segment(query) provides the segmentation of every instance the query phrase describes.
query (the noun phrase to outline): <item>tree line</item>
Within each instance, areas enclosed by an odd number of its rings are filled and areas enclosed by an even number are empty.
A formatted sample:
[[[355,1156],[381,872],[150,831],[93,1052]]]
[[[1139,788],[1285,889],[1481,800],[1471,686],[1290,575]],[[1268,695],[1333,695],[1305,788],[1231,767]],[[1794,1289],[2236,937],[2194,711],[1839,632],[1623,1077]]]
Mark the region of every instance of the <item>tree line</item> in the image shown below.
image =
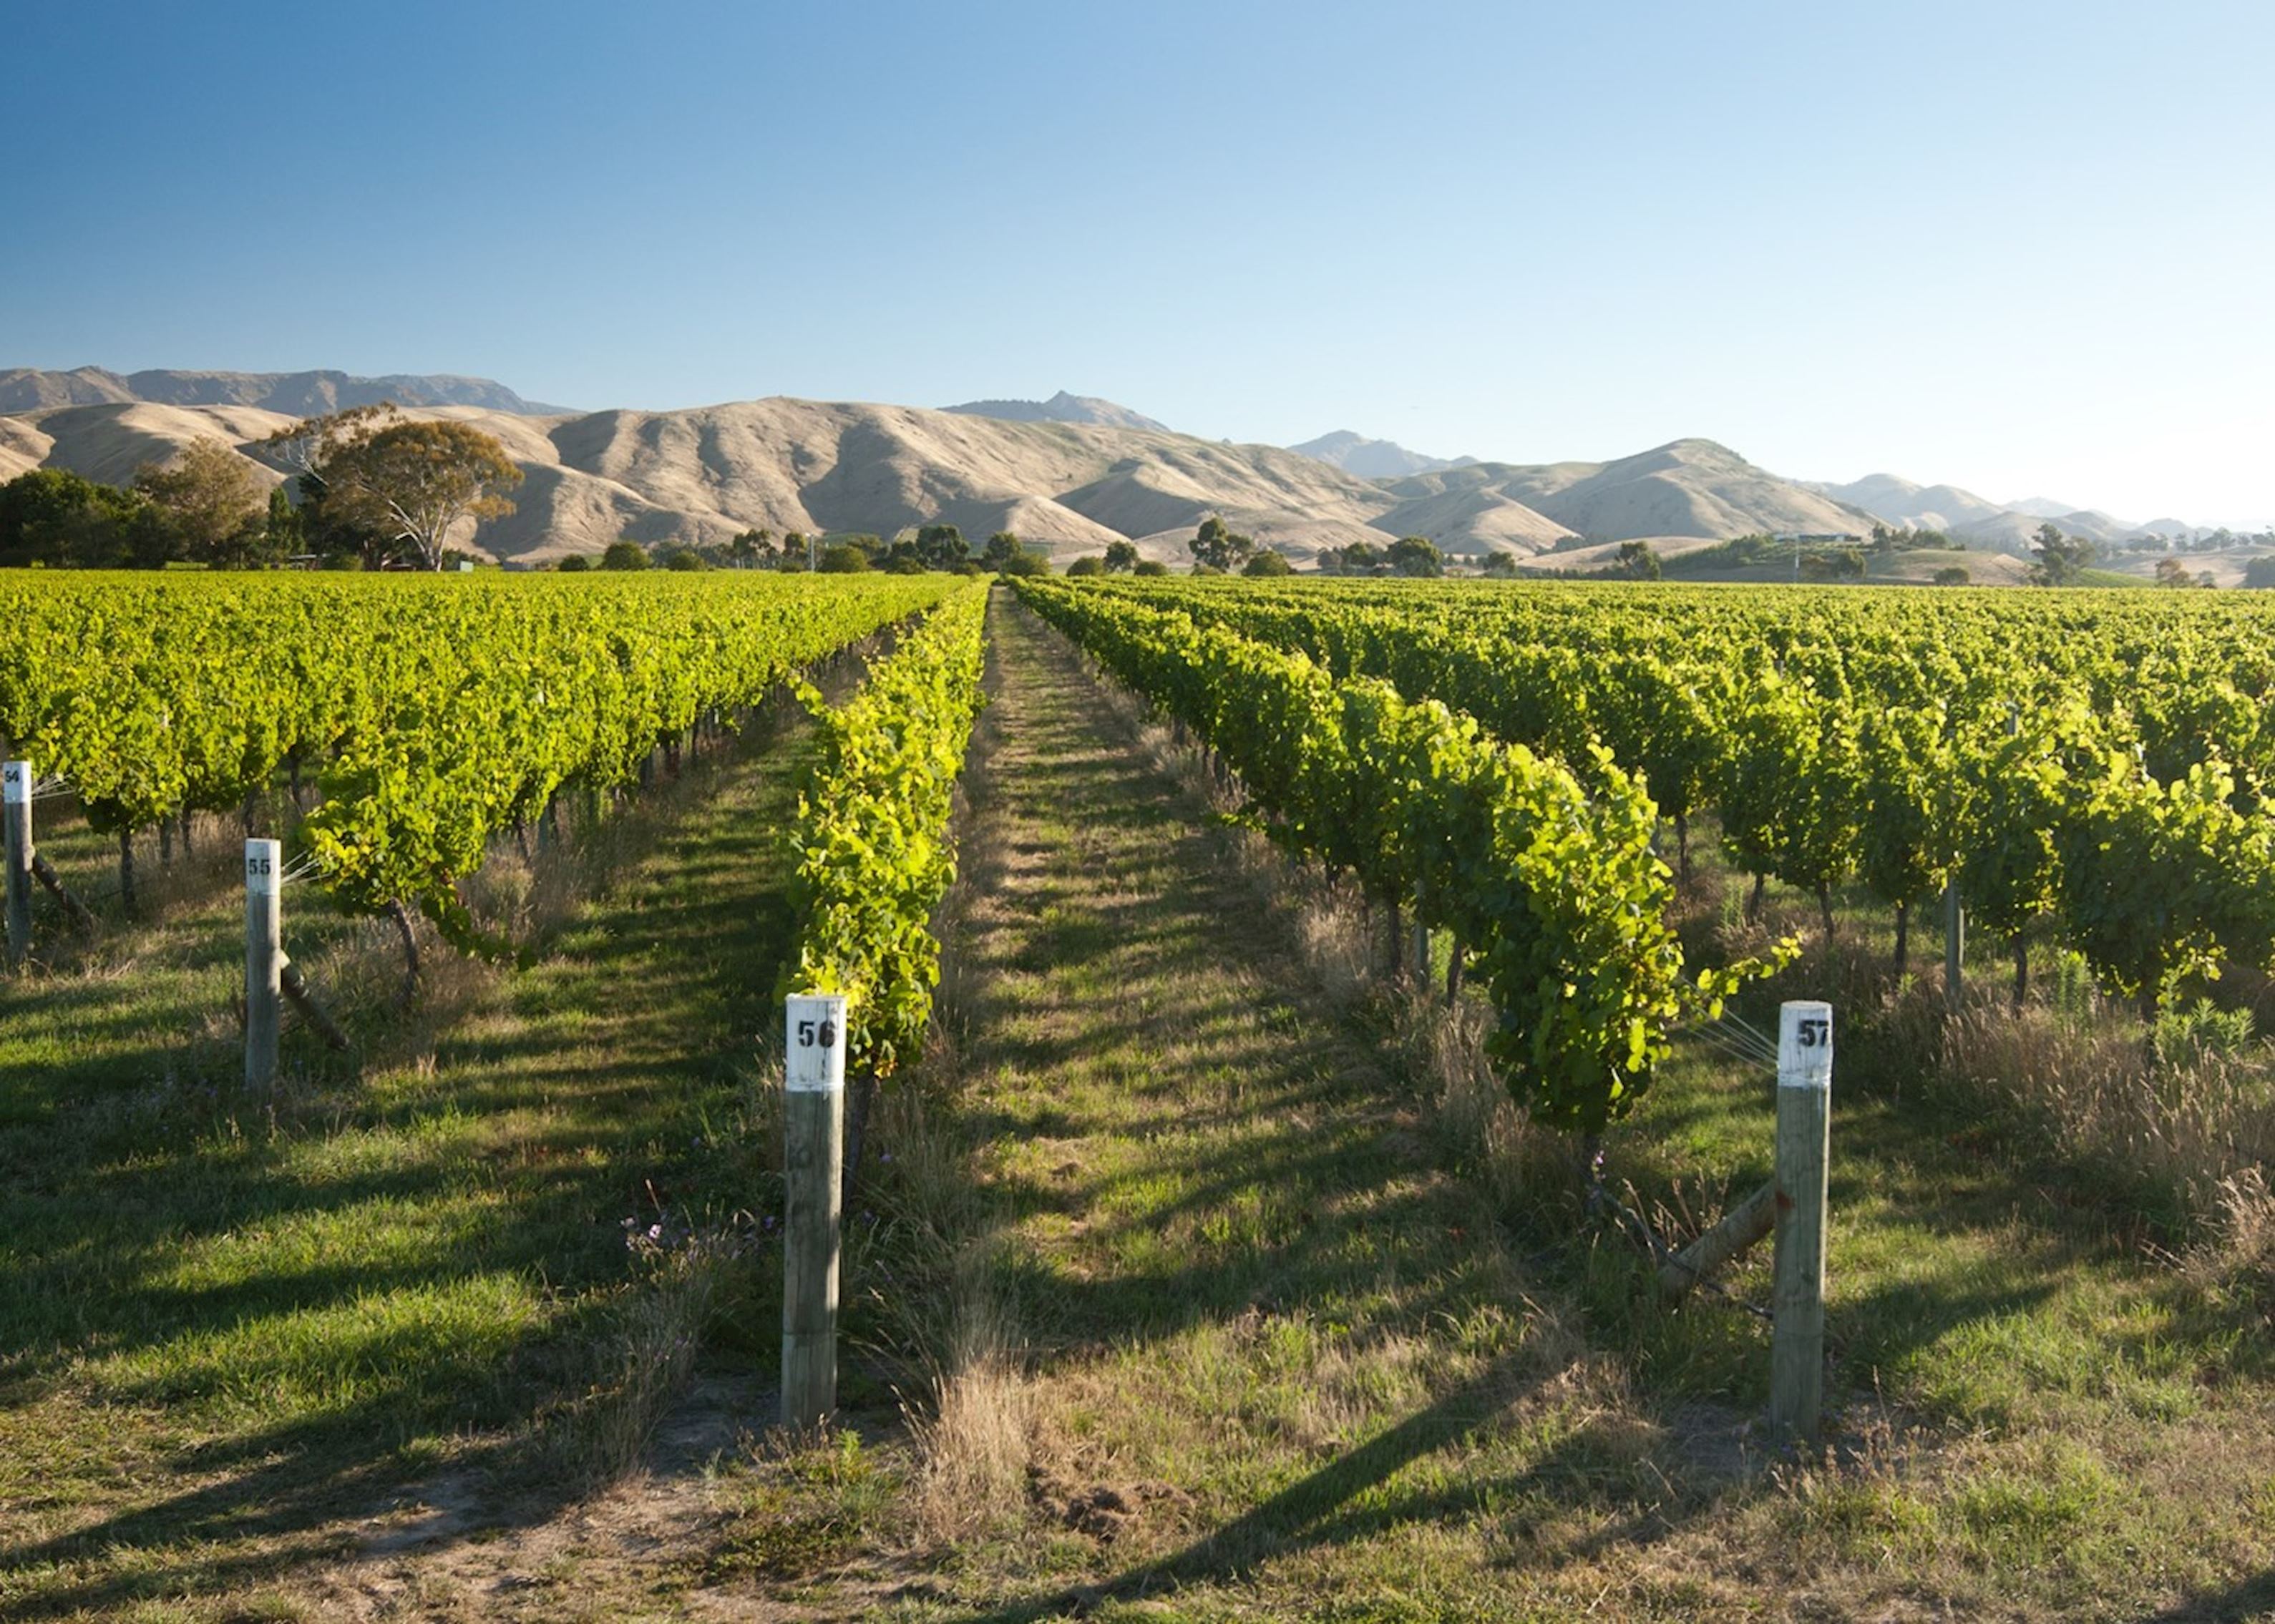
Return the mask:
[[[753,569],[782,572],[857,573],[875,570],[888,573],[1047,574],[1047,558],[1009,531],[996,532],[975,550],[955,524],[932,523],[888,540],[872,533],[853,533],[816,536],[794,529],[780,533],[767,526],[749,528],[720,543],[670,541],[651,548],[626,537],[608,545],[596,560],[584,555],[569,555],[555,563],[557,571],[636,570],[656,567],[673,570]]]

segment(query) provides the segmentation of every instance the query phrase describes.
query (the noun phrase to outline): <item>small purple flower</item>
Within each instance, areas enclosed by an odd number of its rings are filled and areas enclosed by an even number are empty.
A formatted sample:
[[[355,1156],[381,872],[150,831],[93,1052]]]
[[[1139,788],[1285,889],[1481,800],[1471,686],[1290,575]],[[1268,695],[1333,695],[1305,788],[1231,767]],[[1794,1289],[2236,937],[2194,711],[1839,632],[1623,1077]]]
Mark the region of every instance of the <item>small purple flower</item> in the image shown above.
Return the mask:
[[[648,1230],[648,1238],[652,1241],[660,1240],[663,1233],[663,1226],[660,1223],[651,1225]]]

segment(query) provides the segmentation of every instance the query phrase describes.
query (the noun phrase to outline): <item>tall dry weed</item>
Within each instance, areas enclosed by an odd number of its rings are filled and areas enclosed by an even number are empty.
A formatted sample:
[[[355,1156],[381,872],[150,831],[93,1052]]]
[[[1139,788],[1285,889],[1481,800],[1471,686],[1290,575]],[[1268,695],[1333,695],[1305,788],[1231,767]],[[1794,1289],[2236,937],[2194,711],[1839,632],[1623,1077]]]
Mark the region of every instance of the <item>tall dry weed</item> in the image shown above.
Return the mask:
[[[1036,1417],[1034,1392],[1022,1367],[1017,1328],[994,1285],[1001,1270],[991,1246],[978,1241],[962,1250],[956,1260],[949,1288],[949,1326],[923,1409],[910,1415],[909,1425],[917,1453],[916,1506],[920,1529],[928,1539],[943,1543],[980,1533],[1020,1513],[1024,1507]]]
[[[2211,1221],[2234,1197],[2233,1185],[2275,1155],[2275,1100],[2264,1057],[2203,1049],[2162,1060],[2133,1024],[2111,1018],[2085,1023],[2062,1019],[2042,1007],[2020,1013],[1973,1009],[1945,1025],[1938,1064],[1946,1082],[2023,1115],[2060,1155],[2137,1187],[2182,1221]]]

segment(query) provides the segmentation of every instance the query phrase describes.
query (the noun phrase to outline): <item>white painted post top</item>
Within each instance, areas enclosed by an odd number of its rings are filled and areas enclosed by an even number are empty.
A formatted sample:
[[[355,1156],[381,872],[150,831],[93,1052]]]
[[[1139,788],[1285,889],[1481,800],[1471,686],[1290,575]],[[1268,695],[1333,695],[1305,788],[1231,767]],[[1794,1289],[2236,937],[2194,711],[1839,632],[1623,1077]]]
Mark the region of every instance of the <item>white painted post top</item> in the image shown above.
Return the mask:
[[[1788,1001],[1780,1005],[1778,1077],[1779,1087],[1828,1091],[1830,1086],[1833,1048],[1832,1008],[1829,1003],[1812,1001]]]
[[[0,796],[8,804],[28,804],[32,797],[33,775],[31,763],[26,760],[13,759],[0,767]]]
[[[843,1091],[846,1044],[844,996],[832,994],[790,995],[786,1000],[785,1088],[790,1091],[836,1092]]]
[[[245,842],[246,882],[247,891],[255,894],[271,894],[279,890],[282,866],[280,841],[273,839],[249,839]]]

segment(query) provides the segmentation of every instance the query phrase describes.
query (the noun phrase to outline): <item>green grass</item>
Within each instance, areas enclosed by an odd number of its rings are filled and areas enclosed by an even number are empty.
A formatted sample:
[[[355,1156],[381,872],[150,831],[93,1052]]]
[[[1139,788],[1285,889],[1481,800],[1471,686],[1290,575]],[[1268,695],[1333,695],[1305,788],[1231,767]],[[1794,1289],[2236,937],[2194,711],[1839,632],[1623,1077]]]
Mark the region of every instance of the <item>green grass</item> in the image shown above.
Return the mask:
[[[385,1514],[405,1486],[447,1469],[562,1503],[584,1491],[610,1411],[643,1397],[623,1367],[661,1270],[627,1246],[625,1221],[703,1227],[770,1205],[769,1144],[754,1122],[757,1045],[790,926],[779,829],[793,811],[804,730],[775,749],[748,743],[585,840],[601,893],[544,925],[539,959],[526,972],[493,971],[433,950],[423,1008],[402,1018],[389,1001],[397,972],[388,934],[329,914],[311,891],[287,892],[287,941],[365,1046],[344,1061],[294,1035],[276,1097],[248,1096],[231,1008],[243,963],[234,863],[219,836],[154,891],[141,923],[112,914],[98,943],[59,942],[57,963],[0,985],[0,1610],[18,1617],[106,1612],[140,1598],[229,1588],[336,1554],[355,1519]],[[108,849],[57,820],[47,846],[91,891]]]

